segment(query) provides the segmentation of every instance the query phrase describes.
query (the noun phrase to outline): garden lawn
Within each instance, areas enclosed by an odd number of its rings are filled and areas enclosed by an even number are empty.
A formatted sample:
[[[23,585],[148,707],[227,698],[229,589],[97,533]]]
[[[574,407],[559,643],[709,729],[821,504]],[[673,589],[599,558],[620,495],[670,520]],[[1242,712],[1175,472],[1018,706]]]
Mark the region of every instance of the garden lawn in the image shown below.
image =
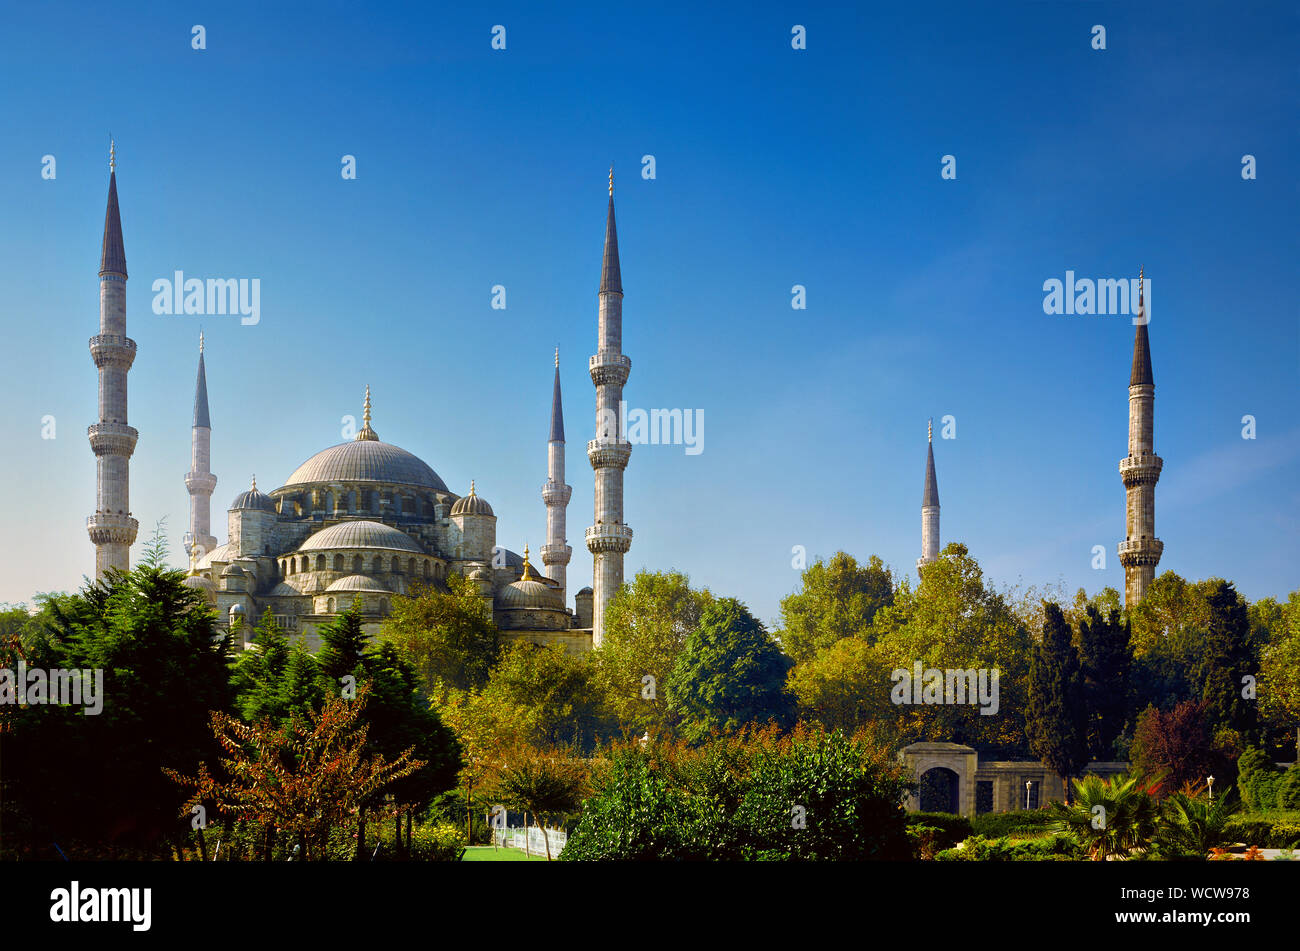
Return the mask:
[[[491,846],[472,846],[467,848],[462,860],[467,862],[474,861],[535,861],[546,862],[546,855],[526,855],[522,850],[511,848],[495,848]]]

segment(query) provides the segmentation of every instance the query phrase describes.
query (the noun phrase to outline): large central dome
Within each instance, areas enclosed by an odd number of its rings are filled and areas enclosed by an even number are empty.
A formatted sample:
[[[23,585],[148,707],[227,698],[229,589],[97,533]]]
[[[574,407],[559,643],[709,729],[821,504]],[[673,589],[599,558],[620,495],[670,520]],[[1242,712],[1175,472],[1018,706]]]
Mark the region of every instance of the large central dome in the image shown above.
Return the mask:
[[[286,481],[285,487],[304,484],[334,482],[374,482],[412,485],[447,492],[448,488],[434,470],[416,456],[396,446],[375,440],[359,439],[337,445],[317,453],[297,468]]]

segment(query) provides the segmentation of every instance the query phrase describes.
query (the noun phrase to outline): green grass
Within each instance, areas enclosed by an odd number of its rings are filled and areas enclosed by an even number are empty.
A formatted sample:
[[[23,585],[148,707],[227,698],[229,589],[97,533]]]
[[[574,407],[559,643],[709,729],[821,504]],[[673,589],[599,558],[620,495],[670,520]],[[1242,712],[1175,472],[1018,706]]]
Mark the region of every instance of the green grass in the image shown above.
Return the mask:
[[[462,861],[535,861],[546,862],[546,855],[525,855],[522,850],[510,848],[495,848],[491,846],[472,846],[467,849]]]

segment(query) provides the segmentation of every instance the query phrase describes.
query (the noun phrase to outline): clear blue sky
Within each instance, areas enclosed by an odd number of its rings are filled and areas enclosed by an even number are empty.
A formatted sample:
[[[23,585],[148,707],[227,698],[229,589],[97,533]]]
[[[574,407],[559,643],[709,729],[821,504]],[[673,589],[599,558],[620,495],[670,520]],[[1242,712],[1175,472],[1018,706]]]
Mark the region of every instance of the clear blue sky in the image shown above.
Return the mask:
[[[944,541],[964,540],[994,581],[1123,587],[1114,545],[1124,536],[1124,495],[1116,464],[1125,451],[1132,326],[1126,317],[1045,316],[1042,283],[1071,269],[1085,277],[1151,276],[1157,450],[1166,462],[1155,500],[1164,571],[1233,578],[1251,600],[1297,587],[1300,454],[1295,55],[1300,29],[1294,4],[1029,3],[848,8],[758,3],[724,14],[699,4],[497,5],[488,13],[319,3],[269,11],[266,4],[11,6],[0,42],[0,278],[4,289],[0,493],[8,507],[0,602],[75,587],[94,564],[83,522],[94,507],[94,460],[84,433],[96,415],[96,375],[85,344],[98,325],[97,267],[107,184],[108,132],[115,136],[128,268],[128,327],[140,350],[130,377],[130,422],[140,430],[130,496],[143,538],[165,516],[179,567],[198,328],[205,326],[213,426],[214,529],[225,541],[225,507],[254,473],[269,491],[311,454],[331,444],[371,383],[379,436],[421,456],[461,495],[472,477],[497,512],[499,543],[541,545],[552,348],[560,345],[569,447],[571,590],[589,582],[592,477],[582,449],[594,426],[594,391],[584,370],[594,348],[607,166],[615,160],[630,406],[703,409],[706,451],[688,457],[680,446],[637,446],[627,473],[626,519],[637,534],[626,567],[677,568],[771,620],[797,581],[790,552],[874,554],[910,574],[918,554],[926,417],[955,416],[958,438],[936,443]],[[151,282],[179,268],[189,276],[261,279],[261,322],[153,315]],[[358,180],[341,180],[342,155],[357,156]],[[1257,156],[1258,180],[1241,180],[1242,155]],[[807,286],[807,310],[791,310],[791,285]],[[807,26],[807,50],[790,49],[793,24]],[[506,25],[507,50],[490,49],[492,25]],[[490,309],[492,285],[507,287],[507,310]],[[194,23],[206,26],[207,50],[190,49]],[[1092,25],[1107,27],[1107,50],[1091,49]],[[942,155],[956,156],[957,180],[940,178]],[[656,156],[657,179],[639,177],[642,155]],[[1240,438],[1244,414],[1257,417],[1258,439]],[[43,155],[56,156],[57,179],[41,179]],[[1106,546],[1107,569],[1090,568],[1095,544]],[[56,439],[41,439],[44,415],[56,417]]]

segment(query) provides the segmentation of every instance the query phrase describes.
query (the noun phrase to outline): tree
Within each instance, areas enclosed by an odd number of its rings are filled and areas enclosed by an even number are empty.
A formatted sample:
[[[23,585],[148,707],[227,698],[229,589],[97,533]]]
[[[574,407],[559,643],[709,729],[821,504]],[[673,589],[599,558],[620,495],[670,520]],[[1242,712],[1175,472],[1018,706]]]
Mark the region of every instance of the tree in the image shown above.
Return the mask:
[[[595,683],[591,659],[587,655],[577,656],[568,654],[562,645],[539,645],[520,641],[505,648],[483,691],[484,699],[507,710],[522,731],[522,738],[531,743],[551,747],[575,744],[583,748],[590,747],[602,725],[600,695]]]
[[[1139,717],[1131,753],[1134,770],[1147,780],[1154,782],[1157,792],[1165,792],[1192,783],[1198,783],[1217,770],[1222,774],[1227,766],[1213,748],[1210,733],[1206,722],[1204,701],[1184,701],[1168,712],[1149,705]]]
[[[236,704],[245,722],[254,722],[268,717],[277,722],[286,720],[291,711],[286,699],[283,680],[292,652],[287,639],[276,623],[269,606],[262,616],[256,629],[252,646],[241,653],[235,664],[234,685],[237,696]]]
[[[164,772],[176,783],[193,791],[179,813],[187,818],[193,807],[212,802],[219,814],[254,823],[268,831],[280,830],[301,847],[303,860],[324,859],[330,830],[349,824],[367,803],[376,801],[387,787],[423,766],[407,749],[392,760],[366,752],[368,726],[360,720],[368,695],[368,686],[362,685],[355,700],[331,698],[320,712],[292,718],[288,727],[279,727],[267,719],[251,727],[220,711],[212,711],[211,729],[226,754],[221,760],[222,773],[214,777],[205,762],[199,764],[197,775],[187,776],[170,769]]]
[[[216,751],[208,725],[209,711],[231,708],[227,644],[213,626],[214,615],[200,594],[182,583],[185,575],[166,566],[166,542],[160,527],[132,571],[111,571],[75,595],[51,599],[41,621],[45,630],[31,640],[26,659],[33,668],[102,671],[101,709],[94,715],[87,706],[30,705],[17,709],[4,743],[5,792],[9,807],[20,810],[39,832],[41,850],[53,840],[70,856],[104,857],[103,851],[158,857],[167,844],[176,846],[191,832],[188,824],[175,820],[182,798],[159,767],[189,770]]]
[[[392,612],[383,624],[380,636],[394,644],[419,673],[426,696],[432,696],[440,683],[463,689],[484,687],[500,650],[500,635],[493,621],[490,604],[480,595],[475,582],[453,573],[446,578],[447,592],[428,586],[417,588],[410,597],[395,597]]]
[[[1087,762],[1087,723],[1084,696],[1084,681],[1077,650],[1072,643],[1070,629],[1059,606],[1048,602],[1044,607],[1045,617],[1042,640],[1034,650],[1030,667],[1026,732],[1031,751],[1059,775],[1068,796],[1068,779],[1076,774]]]
[[[1207,796],[1204,784],[1176,792],[1165,799],[1161,813],[1161,819],[1155,842],[1160,852],[1167,857],[1193,856],[1204,860],[1212,849],[1229,844],[1232,840],[1227,828],[1228,821],[1239,810],[1240,802],[1231,786],[1224,787],[1218,795],[1211,798]]]
[[[1073,781],[1073,803],[1067,804],[1052,800],[1050,807],[1062,828],[1097,861],[1104,861],[1110,857],[1125,857],[1148,842],[1154,833],[1158,810],[1149,790],[1142,787],[1135,776],[1118,775],[1106,780],[1093,774]]]
[[[763,625],[737,599],[729,598],[713,602],[702,614],[698,627],[688,638],[670,676],[667,690],[670,709],[680,718],[682,735],[696,742],[715,730],[732,733],[747,724],[772,720],[784,725],[792,720],[792,699],[785,689],[785,680],[792,664]]]
[[[370,637],[363,631],[360,598],[355,598],[349,609],[319,629],[322,645],[316,657],[317,665],[326,682],[325,688],[328,694],[336,695],[341,691],[343,677],[352,676],[359,680],[364,676],[362,660]]]
[[[840,729],[850,733],[859,727],[871,722],[894,725],[898,710],[890,703],[891,668],[875,646],[862,637],[846,637],[823,649],[814,657],[796,665],[789,674],[788,687],[796,700],[801,718],[820,723],[828,729]]]
[[[1086,737],[1089,754],[1093,759],[1104,760],[1114,755],[1114,743],[1123,731],[1132,707],[1131,668],[1133,660],[1128,622],[1121,623],[1119,611],[1111,609],[1103,619],[1102,612],[1092,605],[1087,605],[1078,621],[1078,653],[1084,681],[1084,694],[1086,713]]]
[[[602,691],[611,710],[626,732],[638,734],[648,731],[657,736],[672,736],[676,722],[663,697],[665,686],[689,634],[698,626],[701,613],[714,599],[710,591],[691,589],[688,576],[680,572],[638,572],[630,584],[622,585],[607,608],[605,636],[602,645],[593,652]]]
[[[1250,628],[1246,605],[1229,582],[1217,580],[1211,589],[1207,599],[1209,614],[1203,651],[1197,673],[1202,689],[1205,711],[1211,731],[1222,728],[1234,730],[1248,738],[1257,739],[1258,723],[1255,703],[1243,697],[1244,676],[1255,674],[1258,669],[1252,654]]]
[[[985,753],[1017,756],[1027,752],[1023,715],[1033,639],[1001,594],[985,586],[981,568],[965,546],[954,542],[945,547],[936,561],[926,566],[916,591],[901,583],[892,606],[878,610],[870,633],[879,652],[891,669],[911,670],[918,660],[924,669],[972,669],[998,672],[999,714],[983,715],[980,706],[969,704],[899,705],[896,709],[901,743],[919,740],[948,741],[971,744]]]
[[[879,557],[873,555],[867,565],[861,567],[853,557],[839,551],[828,562],[818,559],[802,572],[800,590],[783,598],[781,602],[782,628],[776,635],[784,650],[799,663],[811,660],[818,652],[847,637],[865,637],[878,609],[893,603],[894,591],[892,576]]]
[[[543,834],[547,860],[551,859],[546,823],[577,811],[581,806],[587,787],[587,768],[575,751],[544,751],[528,745],[515,747],[504,754],[494,784],[504,802],[536,817]]]
[[[1287,605],[1283,610],[1284,624],[1272,630],[1270,640],[1262,649],[1259,679],[1259,692],[1262,712],[1274,726],[1295,731],[1292,738],[1300,738],[1300,591],[1291,592]]]

